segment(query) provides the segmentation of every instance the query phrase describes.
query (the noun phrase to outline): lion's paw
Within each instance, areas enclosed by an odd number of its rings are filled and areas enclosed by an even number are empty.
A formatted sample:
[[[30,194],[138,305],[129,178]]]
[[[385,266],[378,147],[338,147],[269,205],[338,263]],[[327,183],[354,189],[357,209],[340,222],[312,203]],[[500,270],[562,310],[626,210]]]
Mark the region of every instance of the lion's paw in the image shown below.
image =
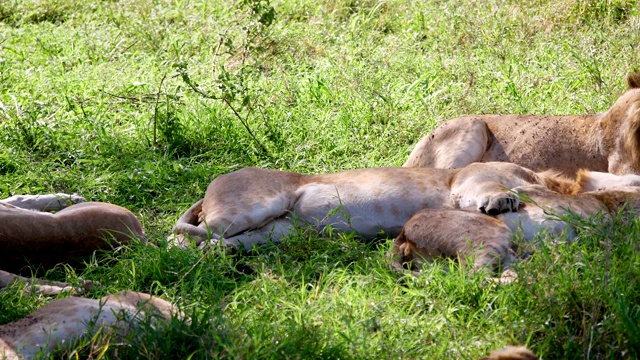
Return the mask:
[[[185,249],[190,247],[203,248],[213,243],[217,243],[220,239],[219,235],[215,234],[210,234],[210,238],[204,238],[200,236],[196,235],[191,235],[188,233],[184,233],[174,232],[167,237],[167,241],[168,247],[175,247],[181,249]]]
[[[85,198],[75,193],[71,194],[61,193],[55,193],[53,195],[57,201],[58,202],[59,202],[61,207],[67,207],[76,204],[86,202]]]
[[[478,203],[478,209],[482,212],[491,215],[497,215],[504,212],[516,212],[520,205],[520,201],[519,197],[517,193],[511,192],[504,192],[502,193],[489,195],[481,199]]]
[[[230,255],[242,250],[243,248],[238,241],[234,240],[229,240],[222,238],[222,239],[216,234],[215,237],[201,242],[197,247],[200,249],[206,250],[210,249],[214,247],[222,247],[224,252],[228,255]]]
[[[197,246],[196,240],[193,240],[188,236],[184,234],[178,234],[172,233],[167,238],[167,248],[177,248],[183,250],[193,246]]]
[[[84,197],[74,193],[75,194],[71,194],[69,200],[72,204],[83,203],[81,202],[86,202],[86,200]]]

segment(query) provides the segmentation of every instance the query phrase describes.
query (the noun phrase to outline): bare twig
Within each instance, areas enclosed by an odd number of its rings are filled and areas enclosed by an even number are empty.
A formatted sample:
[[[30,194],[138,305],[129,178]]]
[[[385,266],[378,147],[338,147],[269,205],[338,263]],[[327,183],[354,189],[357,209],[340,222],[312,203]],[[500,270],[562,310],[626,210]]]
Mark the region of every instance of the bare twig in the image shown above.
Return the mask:
[[[158,100],[161,95],[172,100],[177,101],[181,101],[179,96],[169,94],[165,92],[161,92],[145,94],[141,94],[138,96],[129,96],[121,95],[110,93],[104,90],[101,90],[102,93],[109,96],[114,98],[132,102],[150,103],[154,103],[158,102],[161,103],[164,101]]]
[[[158,107],[159,101],[162,89],[163,84],[166,78],[167,74],[165,73],[162,78],[159,85],[154,108],[154,112],[153,131],[153,143],[157,148],[157,127]]]
[[[239,112],[233,105],[227,96],[217,97],[219,96],[212,95],[206,92],[201,89],[191,81],[185,81],[185,82],[193,91],[202,96],[209,99],[216,100],[222,100],[229,108],[237,119],[238,119],[249,135],[259,147],[262,152],[270,157],[269,151],[255,135],[251,129],[245,117],[242,116]],[[183,79],[188,75],[183,74]]]

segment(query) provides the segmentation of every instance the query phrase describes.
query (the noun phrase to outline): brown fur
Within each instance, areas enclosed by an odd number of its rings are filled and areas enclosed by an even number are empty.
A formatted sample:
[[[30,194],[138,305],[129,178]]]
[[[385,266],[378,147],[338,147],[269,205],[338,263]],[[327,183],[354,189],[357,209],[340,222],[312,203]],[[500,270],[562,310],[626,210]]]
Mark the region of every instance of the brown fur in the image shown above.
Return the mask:
[[[439,210],[422,210],[407,221],[400,234],[394,241],[392,258],[394,268],[408,265],[413,269],[420,269],[423,263],[428,263],[435,257],[459,258],[463,264],[470,258],[475,259],[473,270],[485,268],[492,270],[499,264],[508,269],[511,262],[515,260],[511,238],[514,231],[522,231],[524,240],[531,241],[537,232],[544,231],[558,236],[564,233],[569,241],[575,236],[575,229],[555,215],[565,215],[570,212],[580,216],[591,216],[601,213],[610,215],[616,213],[622,209],[636,215],[640,214],[640,186],[627,186],[582,193],[577,181],[574,186],[567,186],[578,194],[560,194],[540,185],[529,185],[513,190],[531,199],[534,203],[525,203],[516,213],[503,213],[494,218],[478,212],[470,212],[457,209]],[[584,170],[578,178],[587,179],[593,175]],[[566,185],[565,179],[560,180]]]
[[[453,209],[426,209],[415,214],[403,228],[400,234],[393,243],[393,252],[399,255],[394,258],[396,269],[408,264],[411,270],[420,270],[423,262],[429,262],[437,258],[449,258],[458,259],[462,264],[466,264],[469,259],[474,259],[473,270],[479,270],[486,267],[492,270],[501,265],[506,268],[512,261],[508,256],[511,243],[512,234],[509,228],[501,221],[493,217],[481,213],[464,211]]]
[[[72,345],[76,339],[86,336],[90,336],[100,329],[105,333],[115,336],[119,339],[123,338],[128,332],[147,316],[152,316],[153,323],[166,322],[173,317],[184,318],[183,314],[173,305],[166,301],[148,294],[130,291],[123,291],[116,294],[106,296],[100,299],[89,299],[72,297],[56,300],[42,307],[26,317],[4,325],[0,325],[0,358],[15,359],[33,359],[40,352],[46,355],[58,348]]]
[[[249,249],[255,245],[276,241],[290,233],[294,227],[293,219],[303,225],[310,225],[321,231],[330,224],[334,232],[353,231],[365,239],[376,237],[383,231],[389,236],[397,236],[405,223],[419,210],[455,208],[470,209],[491,214],[517,210],[519,202],[517,194],[509,190],[519,186],[550,183],[545,174],[539,175],[530,170],[511,163],[476,163],[460,169],[404,168],[376,168],[352,170],[337,173],[309,175],[265,169],[246,168],[218,177],[211,182],[203,199],[192,206],[179,218],[169,242],[183,247],[191,237],[199,245],[210,239],[215,244],[221,237],[227,246]],[[554,180],[554,186],[560,188],[561,180]]]
[[[566,176],[560,172],[556,170],[547,170],[538,174],[543,180],[545,187],[552,191],[562,194],[566,194],[573,195],[581,192],[581,184],[580,182]],[[581,170],[582,172],[587,170]]]
[[[634,73],[627,76],[629,88],[606,113],[578,116],[510,115],[486,115],[468,116],[452,119],[439,126],[430,134],[424,137],[415,147],[404,166],[411,167],[459,168],[474,162],[502,161],[515,163],[535,171],[555,170],[572,177],[581,168],[618,174],[631,174],[640,173],[640,86],[640,73]]]
[[[631,194],[627,192],[615,191],[602,190],[591,193],[590,194],[598,200],[602,205],[604,211],[612,214],[616,213],[625,207],[627,211],[637,214],[640,212],[640,206],[638,194]]]
[[[588,178],[589,171],[584,169],[580,169],[577,173],[575,181],[575,187],[577,191],[573,191],[569,194],[574,194],[578,193],[580,189],[581,189],[585,186],[585,182],[588,181],[589,176]]]
[[[636,88],[640,88],[640,72],[632,72],[627,75],[627,83],[629,88],[631,89]]]
[[[129,210],[113,204],[90,202],[70,206],[54,214],[22,209],[0,203],[0,221],[3,225],[0,229],[0,263],[3,269],[10,271],[18,271],[27,264],[49,267],[76,257],[90,255],[95,251],[101,249],[110,249],[118,245],[130,243],[134,238],[146,243],[143,229],[138,219]]]
[[[537,360],[538,358],[535,354],[525,347],[523,346],[509,346],[503,349],[494,351],[488,356],[480,359],[481,360]]]

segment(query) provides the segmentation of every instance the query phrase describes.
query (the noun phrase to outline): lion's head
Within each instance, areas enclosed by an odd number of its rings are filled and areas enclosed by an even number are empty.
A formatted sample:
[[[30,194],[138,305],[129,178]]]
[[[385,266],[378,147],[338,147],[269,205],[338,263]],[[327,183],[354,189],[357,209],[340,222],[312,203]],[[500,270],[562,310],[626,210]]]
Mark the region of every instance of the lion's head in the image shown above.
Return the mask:
[[[602,135],[600,147],[611,149],[608,159],[609,164],[608,171],[619,175],[626,174],[640,174],[640,71],[631,73],[627,77],[628,89],[600,119],[600,130]]]

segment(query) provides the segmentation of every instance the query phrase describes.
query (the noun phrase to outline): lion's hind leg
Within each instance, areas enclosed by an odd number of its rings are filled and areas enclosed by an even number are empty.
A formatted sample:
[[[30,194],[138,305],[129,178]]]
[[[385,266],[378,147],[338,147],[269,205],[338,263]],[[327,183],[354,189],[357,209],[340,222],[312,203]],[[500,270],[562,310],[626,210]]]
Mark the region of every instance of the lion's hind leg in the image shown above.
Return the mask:
[[[246,251],[250,251],[254,247],[268,244],[269,242],[278,243],[283,238],[293,234],[296,228],[296,224],[292,219],[285,217],[281,217],[270,222],[256,229],[247,231],[228,238],[221,238],[225,246]]]
[[[202,213],[202,207],[203,199],[198,201],[182,214],[172,229],[172,233],[167,239],[170,246],[176,246],[182,248],[186,247],[192,240],[196,246],[200,246],[204,242],[211,239],[218,240],[219,236],[206,228],[206,223],[201,221]]]
[[[410,263],[413,269],[420,269],[424,263],[436,257],[458,258],[465,265],[469,259],[474,259],[473,270],[478,271],[485,269],[491,270],[509,265],[513,260],[510,251],[512,233],[506,225],[499,220],[484,214],[454,209],[425,209],[414,215],[405,225],[401,233],[394,241],[393,247],[396,254],[396,263]]]
[[[168,244],[170,247],[174,246],[180,248],[184,248],[188,246],[192,243],[197,246],[201,246],[211,240],[220,240],[220,235],[213,233],[205,227],[196,226],[191,224],[183,223],[181,224],[176,224],[173,229],[172,233],[167,238]]]
[[[461,117],[450,120],[439,126],[430,134],[422,138],[416,145],[403,166],[408,167],[424,167],[450,169],[464,167],[472,163],[481,161],[488,148],[489,140],[489,131],[486,122],[478,118]]]

